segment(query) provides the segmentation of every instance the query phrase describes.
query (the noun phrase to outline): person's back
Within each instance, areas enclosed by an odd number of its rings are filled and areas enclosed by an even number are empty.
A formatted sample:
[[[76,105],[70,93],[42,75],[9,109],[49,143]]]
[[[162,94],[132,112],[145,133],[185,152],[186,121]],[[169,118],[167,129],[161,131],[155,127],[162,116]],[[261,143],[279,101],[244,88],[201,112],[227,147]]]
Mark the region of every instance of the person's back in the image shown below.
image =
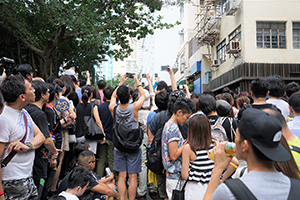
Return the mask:
[[[139,129],[138,118],[138,112],[142,106],[145,100],[145,94],[136,75],[134,73],[133,78],[137,86],[140,96],[138,100],[131,104],[130,103],[130,94],[129,89],[124,84],[127,79],[125,73],[121,77],[120,86],[113,92],[110,103],[109,109],[117,124],[128,129]],[[134,200],[136,195],[137,187],[137,173],[141,173],[141,150],[140,148],[135,151],[131,153],[123,151],[118,150],[115,145],[114,152],[114,164],[113,169],[118,172],[119,172],[118,189],[123,198],[125,199],[125,193],[126,189],[125,182],[127,175],[127,171],[130,180],[128,193],[130,200]],[[132,137],[133,136],[129,134],[127,140],[135,139],[139,136],[136,135]],[[117,106],[116,98],[119,98],[120,102],[121,103]],[[122,146],[122,149],[126,149],[126,147]],[[116,110],[114,115],[115,108]]]
[[[285,86],[283,81],[281,77],[279,76],[271,76],[267,78],[266,81],[268,84],[269,95],[269,99],[266,102],[277,106],[281,111],[281,112],[285,119],[287,119],[288,115],[290,114],[287,102],[281,99],[280,98],[284,96],[285,90]]]

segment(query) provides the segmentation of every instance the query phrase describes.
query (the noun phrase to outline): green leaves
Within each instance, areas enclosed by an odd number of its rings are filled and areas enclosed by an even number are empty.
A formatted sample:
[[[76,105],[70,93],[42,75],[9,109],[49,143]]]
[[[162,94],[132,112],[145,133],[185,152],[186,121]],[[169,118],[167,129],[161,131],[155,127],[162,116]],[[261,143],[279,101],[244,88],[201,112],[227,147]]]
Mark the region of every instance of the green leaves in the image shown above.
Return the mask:
[[[90,67],[100,55],[107,54],[112,55],[117,59],[123,59],[128,56],[132,51],[128,42],[131,37],[140,39],[145,37],[149,34],[154,34],[155,29],[171,28],[179,22],[174,24],[162,23],[162,16],[155,16],[153,12],[161,10],[164,1],[160,0],[130,0],[126,1],[118,0],[101,0],[97,1],[91,0],[30,0],[2,0],[0,3],[0,37],[0,44],[3,48],[0,51],[0,55],[14,58],[17,62],[29,63],[42,69],[49,66],[53,68],[53,72],[57,72],[58,67],[63,63],[71,63],[78,66]],[[120,47],[119,49],[112,50],[108,47],[112,45]],[[47,76],[47,74],[37,74],[43,76]],[[50,70],[43,69],[44,73]]]

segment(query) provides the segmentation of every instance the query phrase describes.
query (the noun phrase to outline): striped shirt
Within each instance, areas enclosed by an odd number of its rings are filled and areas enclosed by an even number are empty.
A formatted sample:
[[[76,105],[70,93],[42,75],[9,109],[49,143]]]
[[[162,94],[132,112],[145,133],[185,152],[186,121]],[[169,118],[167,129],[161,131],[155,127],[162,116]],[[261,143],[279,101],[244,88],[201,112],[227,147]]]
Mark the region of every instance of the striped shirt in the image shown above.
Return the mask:
[[[188,180],[190,181],[194,181],[198,182],[207,183],[210,181],[212,171],[214,167],[214,162],[210,159],[209,158],[207,154],[207,150],[199,150],[195,152],[196,156],[196,160],[192,161],[190,161],[189,166],[189,175]],[[213,147],[214,146],[211,146],[209,152],[211,152]]]

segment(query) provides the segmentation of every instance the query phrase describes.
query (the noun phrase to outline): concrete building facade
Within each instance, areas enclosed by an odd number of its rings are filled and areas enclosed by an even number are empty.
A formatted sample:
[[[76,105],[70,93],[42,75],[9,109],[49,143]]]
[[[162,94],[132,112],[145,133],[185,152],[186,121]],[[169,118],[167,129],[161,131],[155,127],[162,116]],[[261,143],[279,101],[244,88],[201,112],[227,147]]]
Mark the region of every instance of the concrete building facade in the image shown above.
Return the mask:
[[[215,92],[218,92],[226,86],[237,92],[250,90],[250,82],[257,77],[266,77],[272,75],[280,75],[286,83],[293,81],[300,81],[300,49],[299,45],[300,31],[300,2],[296,0],[280,0],[276,1],[264,0],[257,1],[249,0],[202,0],[194,3],[198,9],[198,14],[194,21],[197,32],[193,38],[189,40],[189,45],[194,44],[190,41],[197,39],[200,46],[191,56],[190,53],[188,62],[191,67],[191,73],[187,77],[194,81],[194,87],[200,87],[201,90],[210,89]],[[196,68],[192,67],[196,62]]]

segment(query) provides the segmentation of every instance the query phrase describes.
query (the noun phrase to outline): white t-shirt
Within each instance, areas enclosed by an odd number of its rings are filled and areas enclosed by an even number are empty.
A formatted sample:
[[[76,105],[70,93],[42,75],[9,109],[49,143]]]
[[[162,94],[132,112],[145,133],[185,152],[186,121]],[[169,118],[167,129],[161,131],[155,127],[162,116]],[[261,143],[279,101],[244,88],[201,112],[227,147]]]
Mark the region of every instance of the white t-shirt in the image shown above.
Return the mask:
[[[289,105],[286,101],[279,99],[269,99],[265,102],[278,106],[276,107],[279,108],[281,111],[281,113],[284,117],[285,119],[285,121],[290,113],[288,105]]]
[[[59,196],[63,196],[64,197],[68,200],[78,200],[80,199],[76,196],[70,193],[68,193],[64,191],[60,193]]]
[[[7,151],[7,147],[11,142],[20,141],[24,137],[25,133],[25,126],[23,114],[23,111],[26,115],[28,123],[27,132],[27,136],[24,143],[29,142],[34,138],[33,123],[32,119],[25,109],[22,110],[22,113],[20,110],[16,110],[8,106],[5,106],[1,115],[0,116],[0,142],[6,143],[3,155],[0,159],[0,163],[10,153]],[[2,180],[6,181],[11,180],[16,180],[24,178],[32,177],[32,170],[34,161],[35,153],[34,151],[23,153],[17,153],[8,164],[6,167],[2,168]]]

